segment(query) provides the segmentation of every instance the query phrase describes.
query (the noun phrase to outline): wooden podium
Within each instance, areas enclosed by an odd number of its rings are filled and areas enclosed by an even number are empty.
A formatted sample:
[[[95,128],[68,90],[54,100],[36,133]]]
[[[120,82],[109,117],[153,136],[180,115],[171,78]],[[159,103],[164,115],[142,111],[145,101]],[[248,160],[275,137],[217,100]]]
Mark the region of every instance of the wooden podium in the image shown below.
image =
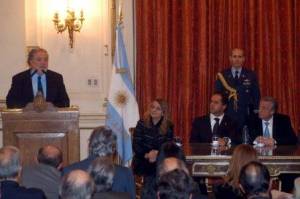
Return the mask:
[[[34,163],[35,157],[40,147],[49,144],[59,147],[63,152],[63,158],[64,166],[74,162],[79,161],[80,157],[79,122],[79,112],[78,108],[55,108],[52,104],[48,103],[35,105],[34,103],[30,103],[23,109],[7,109],[2,111],[3,131],[3,145],[13,145],[19,147],[22,157],[23,165],[26,165]]]

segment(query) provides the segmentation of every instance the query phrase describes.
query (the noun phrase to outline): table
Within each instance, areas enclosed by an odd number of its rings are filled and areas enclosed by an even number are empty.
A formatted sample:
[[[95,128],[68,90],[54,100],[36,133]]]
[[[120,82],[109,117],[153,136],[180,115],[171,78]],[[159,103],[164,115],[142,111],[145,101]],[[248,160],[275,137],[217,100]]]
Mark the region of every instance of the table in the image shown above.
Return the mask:
[[[191,176],[206,177],[222,177],[226,175],[229,163],[234,147],[235,146],[218,148],[213,147],[209,144],[187,144],[183,146],[185,152],[187,161],[187,165],[191,172]],[[276,177],[284,173],[300,173],[300,148],[299,144],[294,146],[278,146],[266,148],[262,147],[256,149],[258,153],[260,161],[267,166],[272,177]]]

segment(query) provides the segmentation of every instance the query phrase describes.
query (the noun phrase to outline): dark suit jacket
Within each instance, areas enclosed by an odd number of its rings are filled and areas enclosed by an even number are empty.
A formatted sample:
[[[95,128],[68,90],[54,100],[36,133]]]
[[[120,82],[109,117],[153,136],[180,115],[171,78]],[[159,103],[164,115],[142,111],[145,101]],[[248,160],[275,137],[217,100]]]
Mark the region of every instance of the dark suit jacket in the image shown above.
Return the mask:
[[[230,99],[227,107],[226,112],[231,118],[237,122],[241,129],[245,122],[248,115],[253,114],[253,109],[258,109],[259,102],[260,98],[260,93],[259,86],[256,75],[253,71],[245,68],[242,68],[239,78],[238,82],[236,84],[230,68],[229,68],[222,71],[223,76],[229,85],[237,90],[238,100],[238,108],[235,112],[234,108],[233,98]],[[218,78],[215,83],[215,90],[224,93],[228,96],[229,93],[224,87]]]
[[[190,143],[211,143],[212,141],[212,132],[211,128],[210,117],[209,115],[204,115],[206,116],[196,117],[194,120],[192,124],[192,128],[190,140]],[[239,144],[241,141],[241,136],[238,134],[237,130],[237,126],[235,122],[228,116],[225,114],[219,126],[217,134],[221,137],[229,137],[232,141],[235,144]]]
[[[28,103],[33,101],[34,97],[33,91],[32,84],[30,69],[26,70],[13,76],[12,80],[12,84],[6,98],[6,103],[8,108],[21,108],[25,107]],[[62,75],[51,70],[47,70],[46,75],[46,87],[47,85],[46,101],[52,103],[58,107],[69,107],[69,98],[66,92],[65,86],[64,84]]]
[[[22,170],[21,179],[21,184],[26,187],[29,188],[38,188],[44,191],[45,195],[46,195],[47,199],[57,199],[59,196],[59,186],[61,178],[61,173],[55,168],[51,166],[44,164],[38,164],[36,165],[24,167]]]
[[[101,193],[95,193],[92,198],[93,199],[130,199],[130,195],[128,193],[120,192],[105,192]]]
[[[133,174],[131,170],[129,168],[117,165],[115,165],[116,167],[115,174],[113,180],[112,191],[117,192],[125,192],[129,193],[132,199],[135,199],[135,184]],[[72,171],[78,169],[87,171],[89,167],[92,163],[95,158],[94,157],[90,157],[79,162],[72,164],[67,167],[63,168],[62,175],[63,175],[67,174]]]
[[[5,180],[1,182],[1,199],[46,199],[46,198],[42,190],[34,188],[27,189],[23,187],[19,186],[19,185],[17,182],[8,180]]]
[[[297,143],[297,138],[293,130],[289,116],[277,113],[273,115],[273,132],[272,136],[276,141],[278,145],[292,145]],[[249,134],[252,143],[256,138],[256,137],[264,135],[263,134],[263,130],[262,121],[257,115],[248,119]]]

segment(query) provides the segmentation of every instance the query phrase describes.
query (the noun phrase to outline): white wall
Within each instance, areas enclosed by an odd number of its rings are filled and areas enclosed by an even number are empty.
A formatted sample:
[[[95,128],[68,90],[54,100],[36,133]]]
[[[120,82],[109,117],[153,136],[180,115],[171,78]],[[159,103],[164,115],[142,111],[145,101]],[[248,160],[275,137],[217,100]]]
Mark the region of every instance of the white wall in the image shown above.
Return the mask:
[[[39,46],[48,50],[50,56],[49,63],[49,69],[59,72],[64,76],[65,85],[72,104],[80,106],[80,135],[81,141],[80,145],[81,151],[80,153],[81,159],[87,157],[87,140],[93,128],[97,126],[105,124],[105,114],[106,110],[104,104],[108,93],[110,81],[112,64],[111,51],[111,22],[110,15],[112,11],[110,5],[112,0],[81,0],[85,19],[82,29],[80,33],[75,32],[74,48],[70,50],[67,32],[60,34],[56,33],[52,20],[54,12],[62,8],[57,5],[73,1],[71,0],[0,0],[0,26],[2,29],[0,40],[0,71],[0,102],[4,100],[11,83],[11,77],[15,74],[24,70],[27,68],[26,64],[27,46]],[[128,60],[131,67],[131,72],[133,73],[134,62],[133,49],[133,15],[132,4],[134,0],[124,0],[122,3],[124,19],[124,26],[123,30],[128,56]],[[88,79],[95,79],[99,82],[97,86],[88,86]],[[2,129],[0,132],[0,146],[2,146]],[[108,45],[108,49],[104,46]]]

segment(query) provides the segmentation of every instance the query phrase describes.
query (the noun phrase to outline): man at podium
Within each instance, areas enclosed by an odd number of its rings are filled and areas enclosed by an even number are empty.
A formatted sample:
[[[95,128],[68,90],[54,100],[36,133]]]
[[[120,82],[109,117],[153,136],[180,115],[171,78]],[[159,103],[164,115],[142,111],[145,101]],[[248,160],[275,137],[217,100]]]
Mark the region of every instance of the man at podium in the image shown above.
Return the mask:
[[[6,98],[6,102],[7,108],[21,108],[26,107],[27,103],[32,102],[34,98],[37,94],[39,92],[43,95],[47,102],[51,102],[57,107],[69,107],[69,98],[66,91],[62,75],[48,69],[48,54],[46,50],[41,48],[37,48],[31,50],[28,55],[27,63],[30,65],[30,69],[17,74],[12,78],[12,84]]]

